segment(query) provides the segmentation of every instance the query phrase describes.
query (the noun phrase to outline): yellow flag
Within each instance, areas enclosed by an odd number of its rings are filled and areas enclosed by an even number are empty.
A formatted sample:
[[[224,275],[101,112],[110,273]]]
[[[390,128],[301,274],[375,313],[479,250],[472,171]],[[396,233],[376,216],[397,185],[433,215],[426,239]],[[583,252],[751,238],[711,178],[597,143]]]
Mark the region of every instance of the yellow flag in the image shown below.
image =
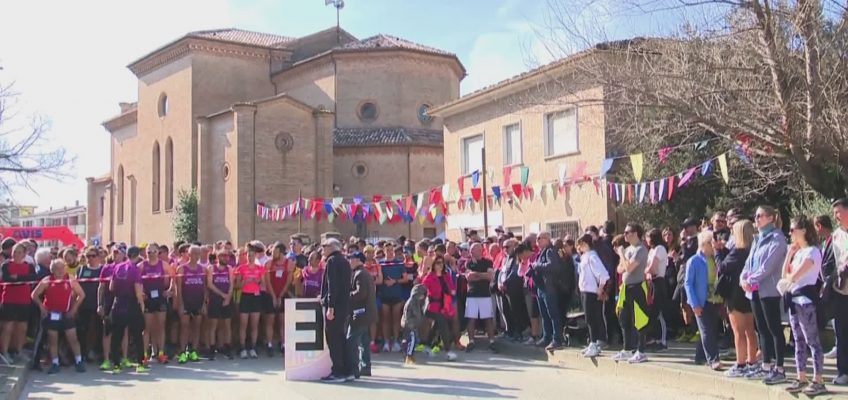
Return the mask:
[[[724,154],[723,154],[718,157],[718,161],[721,172],[721,174],[725,182],[727,183],[729,182],[729,178],[726,153]]]
[[[641,153],[630,155],[630,158],[634,175],[637,182],[642,180],[643,168],[643,154]]]

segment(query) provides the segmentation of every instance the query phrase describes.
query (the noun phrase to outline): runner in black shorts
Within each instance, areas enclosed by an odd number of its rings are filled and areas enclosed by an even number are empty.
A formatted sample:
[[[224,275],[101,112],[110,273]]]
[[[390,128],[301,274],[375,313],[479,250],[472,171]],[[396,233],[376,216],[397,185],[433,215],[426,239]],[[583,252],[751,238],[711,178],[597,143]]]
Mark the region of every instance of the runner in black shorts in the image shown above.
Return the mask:
[[[31,299],[37,303],[44,318],[42,322],[48,336],[48,346],[51,359],[51,366],[47,374],[54,374],[60,371],[58,352],[59,331],[64,332],[66,340],[74,355],[76,372],[85,372],[85,366],[82,360],[79,343],[76,332],[76,324],[74,319],[85,295],[76,280],[71,280],[65,271],[65,262],[60,259],[52,260],[50,267],[51,275],[43,279],[31,294]],[[42,344],[36,343],[37,347]]]
[[[206,299],[205,278],[206,272],[199,263],[202,250],[200,246],[193,245],[189,250],[189,263],[181,266],[177,269],[176,285],[181,312],[180,319],[180,349],[184,351],[178,356],[178,362],[182,364],[188,361],[199,361],[199,356],[195,347],[199,345],[200,331],[202,324],[203,316],[206,312],[205,307]]]
[[[155,243],[149,243],[146,248],[147,260],[141,262],[138,266],[141,269],[145,300],[145,327],[143,336],[144,340],[144,354],[143,363],[149,364],[151,358],[155,356],[160,364],[168,363],[168,358],[164,352],[165,342],[165,327],[168,304],[166,298],[166,292],[170,284],[170,279],[164,267],[165,261],[159,258],[159,246]]]
[[[229,360],[233,358],[230,346],[231,340],[231,327],[230,320],[233,315],[233,308],[232,300],[234,272],[230,266],[231,253],[222,248],[218,252],[207,271],[207,281],[208,299],[207,312],[208,322],[207,343],[210,348],[210,358],[214,359],[216,353],[223,352]]]

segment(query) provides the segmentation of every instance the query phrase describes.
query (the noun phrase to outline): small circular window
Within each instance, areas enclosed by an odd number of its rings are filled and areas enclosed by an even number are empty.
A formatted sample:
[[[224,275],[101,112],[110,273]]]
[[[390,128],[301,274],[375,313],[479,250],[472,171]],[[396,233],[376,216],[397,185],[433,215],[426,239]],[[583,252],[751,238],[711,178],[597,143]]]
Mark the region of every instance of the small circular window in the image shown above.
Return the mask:
[[[166,94],[162,93],[160,96],[158,103],[158,113],[159,117],[165,117],[167,114],[169,110],[169,102],[168,97]]]
[[[418,109],[418,117],[419,121],[423,124],[427,124],[431,122],[433,118],[433,117],[429,115],[429,110],[431,107],[430,105],[425,103],[425,104],[420,105]]]
[[[363,162],[356,162],[352,167],[352,173],[355,178],[363,178],[367,176],[368,174],[368,169],[367,165]]]
[[[378,109],[375,103],[368,101],[361,104],[358,111],[359,117],[362,121],[369,122],[376,120],[378,115]]]
[[[226,181],[228,180],[230,173],[230,168],[229,164],[225,162],[222,167],[222,172],[223,180]]]

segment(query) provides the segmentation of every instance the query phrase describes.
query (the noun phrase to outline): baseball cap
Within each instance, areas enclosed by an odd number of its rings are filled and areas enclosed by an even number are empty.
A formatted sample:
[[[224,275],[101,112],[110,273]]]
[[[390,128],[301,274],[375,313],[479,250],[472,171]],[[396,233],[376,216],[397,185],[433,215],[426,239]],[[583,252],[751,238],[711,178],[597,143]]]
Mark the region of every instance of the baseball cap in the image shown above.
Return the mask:
[[[114,250],[115,249],[125,254],[127,253],[127,244],[123,242],[120,242],[114,246]]]
[[[462,243],[458,245],[458,248],[461,250],[469,250],[469,245],[466,243]]]
[[[505,232],[502,226],[499,226],[494,229],[495,232],[499,232],[501,233]]]
[[[358,259],[359,261],[364,263],[367,260],[362,252],[353,252],[355,253],[348,254],[347,257],[349,259]]]
[[[691,226],[697,226],[700,224],[699,223],[695,218],[689,217],[684,220],[683,225],[684,228]]]

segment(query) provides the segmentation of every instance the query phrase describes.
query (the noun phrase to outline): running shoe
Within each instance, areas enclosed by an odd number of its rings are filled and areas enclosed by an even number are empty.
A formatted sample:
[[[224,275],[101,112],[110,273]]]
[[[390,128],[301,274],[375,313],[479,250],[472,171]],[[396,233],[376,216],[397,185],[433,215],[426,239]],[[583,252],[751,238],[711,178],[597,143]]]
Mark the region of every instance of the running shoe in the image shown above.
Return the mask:
[[[838,378],[833,379],[832,384],[837,385],[848,385],[848,375],[843,374],[836,377]]]
[[[683,331],[676,339],[677,342],[687,342],[691,339],[692,335],[690,333]]]
[[[454,348],[459,351],[463,351],[466,350],[466,346],[465,346],[461,343],[459,339],[457,339],[454,344]]]
[[[628,363],[634,364],[646,362],[648,359],[646,355],[642,352],[638,351],[637,350],[629,360],[628,358]]]
[[[452,351],[448,351],[446,355],[447,360],[450,361],[456,361],[457,359],[457,354]]]
[[[259,358],[258,357],[258,355],[255,349],[251,349],[250,351],[249,349],[249,354],[250,358],[255,359]]]
[[[331,374],[329,375],[321,378],[321,381],[327,383],[343,383],[345,382],[345,378]]]
[[[402,349],[400,344],[398,341],[394,341],[391,348],[391,352],[396,352],[394,353],[401,352]]]
[[[113,364],[108,360],[104,360],[101,364],[99,368],[102,371],[108,371],[112,369],[113,368]]]
[[[584,351],[583,356],[587,358],[591,358],[598,357],[601,353],[600,347],[593,343],[591,344],[590,344],[588,348]]]
[[[613,356],[612,359],[617,362],[620,362],[627,361],[634,356],[634,353],[629,351],[623,350]]]
[[[184,364],[188,362],[189,357],[188,352],[181,352],[177,358],[178,363],[180,364]]]
[[[559,350],[565,347],[563,343],[554,341],[553,341],[545,347],[545,350],[552,352],[556,350]]]
[[[344,382],[351,382],[355,380],[356,378],[356,376],[354,375],[348,375],[344,377]]]
[[[135,368],[136,373],[147,373],[151,371],[151,370],[152,369],[145,365],[140,365]]]
[[[415,347],[415,352],[419,352],[419,353],[423,352],[427,352],[426,349],[427,346],[423,345],[424,344],[420,344],[416,346]]]
[[[266,347],[267,356],[270,358],[273,358],[274,356],[274,352],[273,345],[270,343],[268,343]]]
[[[764,379],[769,376],[769,372],[764,369],[759,365],[748,367],[748,371],[745,377],[752,380],[760,380]]]
[[[745,366],[740,366],[737,364],[738,365],[734,365],[730,370],[725,371],[724,376],[728,378],[740,378],[745,377],[747,371]]]
[[[690,343],[700,343],[701,341],[701,337],[700,332],[695,332],[695,334],[690,337],[688,341]]]
[[[490,342],[488,346],[488,350],[493,353],[497,353],[498,351],[494,342]]]
[[[142,360],[142,361],[141,365],[145,366],[149,366],[151,360],[150,359],[148,356],[145,356]]]
[[[786,382],[785,372],[780,371],[774,368],[764,380],[763,378],[763,383],[767,385],[772,385],[781,384]]]
[[[807,387],[809,383],[806,381],[801,381],[795,380],[791,385],[785,388],[785,389],[788,393],[795,394],[800,393]]]
[[[441,347],[437,345],[434,345],[430,350],[430,351],[433,355],[437,354],[441,352]]]
[[[189,361],[193,362],[197,362],[201,359],[200,358],[196,350],[192,350],[192,351],[188,353],[188,357]]]
[[[120,362],[120,367],[123,369],[127,369],[135,367],[137,365],[131,362],[126,358],[123,358]]]
[[[807,388],[803,390],[803,393],[808,396],[811,397],[827,393],[827,389],[823,383],[811,383]]]
[[[51,375],[59,373],[61,371],[61,367],[57,364],[51,364],[51,367],[48,369],[47,374]]]
[[[414,357],[410,356],[405,356],[404,359],[404,364],[408,365],[412,365],[416,364]]]
[[[121,368],[120,365],[116,365],[111,369],[111,373],[114,374],[119,374],[121,372]]]
[[[81,373],[87,372],[86,371],[86,369],[84,361],[80,361],[75,363],[75,368],[76,372]]]
[[[169,361],[168,357],[164,353],[160,352],[158,356],[158,362],[161,364],[167,364]]]
[[[469,341],[469,342],[465,350],[468,353],[472,352],[474,349],[476,345],[477,344],[473,341]]]
[[[242,359],[246,359],[248,358],[248,354],[247,350],[243,349],[240,353],[240,358]]]
[[[371,353],[374,354],[378,353],[380,349],[379,350],[379,346],[374,342],[371,342],[370,347]]]
[[[834,346],[830,351],[824,354],[824,357],[828,359],[835,359],[837,356],[837,348]]]
[[[524,345],[528,345],[531,346],[535,345],[536,341],[536,339],[531,336],[530,335],[523,343]]]
[[[386,353],[390,352],[391,350],[391,349],[390,345],[388,341],[386,341],[383,346],[381,352]]]

